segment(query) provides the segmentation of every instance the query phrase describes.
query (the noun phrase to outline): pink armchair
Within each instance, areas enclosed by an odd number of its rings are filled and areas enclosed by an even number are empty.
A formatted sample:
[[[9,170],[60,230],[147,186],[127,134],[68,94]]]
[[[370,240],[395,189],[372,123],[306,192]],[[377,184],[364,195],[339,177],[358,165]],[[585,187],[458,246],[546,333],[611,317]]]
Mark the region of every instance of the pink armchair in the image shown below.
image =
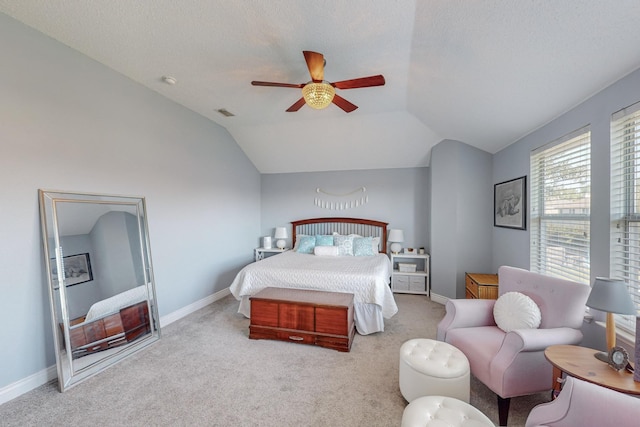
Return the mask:
[[[634,427],[640,423],[640,399],[609,389],[571,377],[567,377],[563,389],[556,400],[536,406],[530,413],[526,422],[526,427],[563,427],[586,426],[601,426]]]
[[[445,316],[439,324],[437,330],[437,339],[451,344],[460,349],[469,359],[472,374],[490,389],[497,394],[500,426],[505,426],[507,422],[510,398],[551,390],[552,384],[552,366],[544,356],[545,347],[557,344],[578,344],[582,339],[581,327],[590,287],[576,282],[555,278],[512,267],[502,266],[499,270],[499,295],[512,291],[523,293],[531,298],[539,307],[541,314],[541,323],[538,329],[518,329],[507,333],[496,326],[493,314],[495,300],[463,299],[452,299],[447,302]]]

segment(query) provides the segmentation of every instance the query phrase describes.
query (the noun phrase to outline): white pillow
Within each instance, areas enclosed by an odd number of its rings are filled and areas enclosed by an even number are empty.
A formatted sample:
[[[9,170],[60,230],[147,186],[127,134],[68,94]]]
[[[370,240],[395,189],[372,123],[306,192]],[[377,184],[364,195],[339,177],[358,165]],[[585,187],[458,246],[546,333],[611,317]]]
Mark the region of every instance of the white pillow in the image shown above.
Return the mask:
[[[541,313],[539,308],[535,302],[528,296],[518,292],[507,292],[499,297],[494,306],[493,312],[495,321],[498,327],[504,331],[509,332],[518,329],[535,329],[539,327],[541,322]]]
[[[338,256],[339,254],[339,248],[336,246],[316,246],[314,249],[314,254],[318,256]]]
[[[372,249],[375,255],[376,254],[380,252],[379,243],[380,245],[380,237],[373,237],[372,240]]]

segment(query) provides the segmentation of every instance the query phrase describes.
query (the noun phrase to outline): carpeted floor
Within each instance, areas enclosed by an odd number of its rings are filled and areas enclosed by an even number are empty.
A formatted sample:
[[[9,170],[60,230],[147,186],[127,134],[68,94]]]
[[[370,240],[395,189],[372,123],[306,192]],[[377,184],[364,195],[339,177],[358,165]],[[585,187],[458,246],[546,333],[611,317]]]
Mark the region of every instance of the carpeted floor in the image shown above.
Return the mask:
[[[111,368],[61,394],[54,383],[45,385],[0,406],[0,426],[51,426],[84,425],[107,426],[352,426],[399,426],[406,403],[398,389],[398,354],[402,342],[415,337],[435,338],[437,324],[444,314],[444,307],[423,296],[395,294],[400,313],[386,321],[385,332],[366,336],[356,335],[351,352],[345,353],[318,347],[281,342],[248,339],[249,320],[236,313],[239,304],[231,295],[163,328],[160,341]],[[472,377],[471,402],[497,424],[498,418],[496,396]],[[549,393],[512,399],[509,426],[522,426],[532,406],[548,400]]]

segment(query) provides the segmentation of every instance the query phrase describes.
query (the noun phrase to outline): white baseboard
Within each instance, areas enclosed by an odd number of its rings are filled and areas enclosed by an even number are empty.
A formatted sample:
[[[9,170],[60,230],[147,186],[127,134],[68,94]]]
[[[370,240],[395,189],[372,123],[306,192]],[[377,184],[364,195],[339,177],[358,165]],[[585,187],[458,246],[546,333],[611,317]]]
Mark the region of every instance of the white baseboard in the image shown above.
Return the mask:
[[[0,389],[0,405],[51,381],[57,378],[57,370],[56,365],[52,365],[25,378],[19,380]],[[160,324],[162,328],[206,306],[225,297],[231,293],[228,287],[182,308],[160,318]]]
[[[446,304],[449,299],[449,298],[446,297],[441,295],[436,294],[432,292],[431,291],[430,298],[433,302],[439,303],[443,305],[447,305]]]
[[[160,322],[161,328],[166,326],[204,307],[231,294],[229,288],[224,289],[206,297],[160,318]]]
[[[52,365],[47,368],[20,380],[19,380],[0,389],[0,405],[1,405],[31,390],[49,382],[57,378],[57,372],[56,365]]]

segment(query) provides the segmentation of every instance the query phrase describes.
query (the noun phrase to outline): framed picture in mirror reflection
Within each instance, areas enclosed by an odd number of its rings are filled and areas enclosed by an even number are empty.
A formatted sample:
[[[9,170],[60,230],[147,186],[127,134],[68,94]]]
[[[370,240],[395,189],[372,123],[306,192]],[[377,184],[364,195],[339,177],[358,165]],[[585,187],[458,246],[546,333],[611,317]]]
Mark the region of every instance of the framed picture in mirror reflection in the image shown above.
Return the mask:
[[[89,253],[82,253],[63,257],[63,263],[65,282],[67,287],[94,280],[93,277],[91,266]],[[58,283],[58,277],[57,266],[54,258],[51,263],[52,269],[52,276],[54,283]]]

